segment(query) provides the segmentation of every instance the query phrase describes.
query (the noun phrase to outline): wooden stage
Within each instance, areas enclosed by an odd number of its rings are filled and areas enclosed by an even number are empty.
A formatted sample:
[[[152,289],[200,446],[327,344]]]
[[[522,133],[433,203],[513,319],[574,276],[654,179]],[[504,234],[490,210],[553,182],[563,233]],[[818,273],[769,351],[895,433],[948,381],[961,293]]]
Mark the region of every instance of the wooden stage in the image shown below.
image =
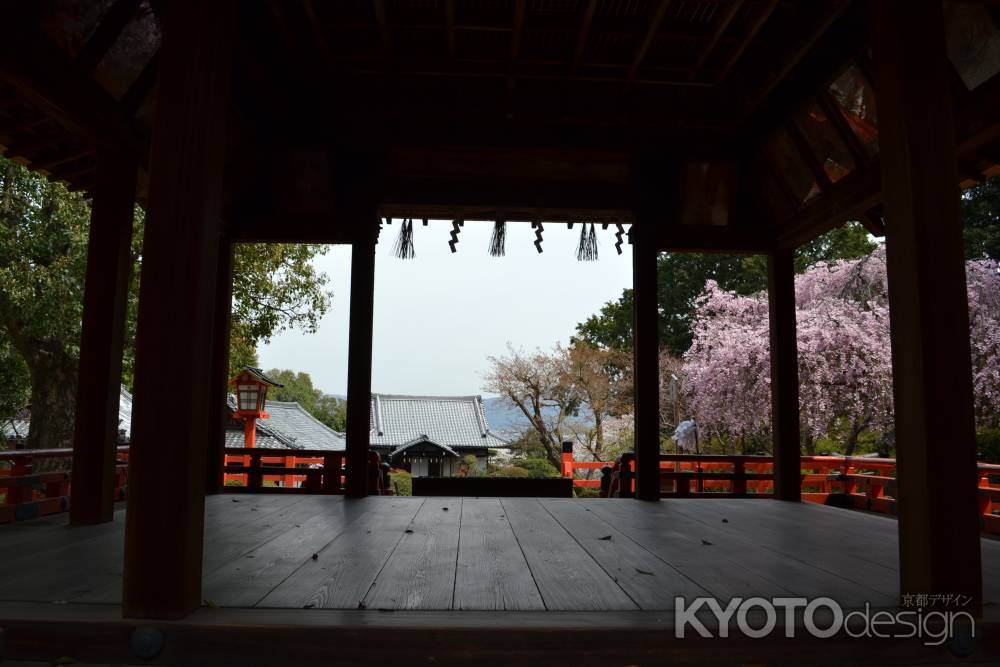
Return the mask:
[[[887,517],[811,504],[751,499],[679,499],[650,502],[616,499],[452,498],[369,497],[351,501],[341,496],[217,495],[207,498],[203,586],[204,608],[186,621],[200,625],[253,626],[355,626],[392,631],[393,627],[488,628],[513,622],[555,629],[599,628],[603,631],[670,626],[675,597],[831,597],[846,608],[898,606],[898,559],[895,521]],[[119,625],[124,517],[123,508],[112,523],[71,529],[63,515],[0,527],[5,566],[0,573],[0,625],[39,628],[45,621],[97,623],[101,627]],[[1000,541],[982,540],[985,593],[988,603],[1000,603]],[[385,610],[419,610],[386,615]],[[8,643],[17,635],[9,628]]]

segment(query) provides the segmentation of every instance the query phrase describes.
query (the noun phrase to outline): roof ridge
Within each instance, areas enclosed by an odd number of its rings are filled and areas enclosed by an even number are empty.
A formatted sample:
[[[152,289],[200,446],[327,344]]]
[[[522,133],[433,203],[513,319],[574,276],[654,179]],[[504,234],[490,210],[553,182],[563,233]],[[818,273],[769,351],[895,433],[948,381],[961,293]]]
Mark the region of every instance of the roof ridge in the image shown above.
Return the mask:
[[[465,395],[414,395],[377,393],[373,392],[373,398],[377,396],[381,399],[400,399],[423,400],[449,400],[458,401],[456,400],[469,401],[482,400],[481,395],[477,394]]]

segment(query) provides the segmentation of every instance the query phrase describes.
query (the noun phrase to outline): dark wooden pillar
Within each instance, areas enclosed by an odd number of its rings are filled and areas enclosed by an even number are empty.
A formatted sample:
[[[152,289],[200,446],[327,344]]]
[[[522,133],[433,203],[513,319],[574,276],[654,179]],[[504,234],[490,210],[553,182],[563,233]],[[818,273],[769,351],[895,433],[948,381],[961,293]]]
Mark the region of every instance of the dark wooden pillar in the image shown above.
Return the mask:
[[[901,593],[960,594],[972,597],[978,607],[982,599],[973,402],[967,298],[960,217],[953,114],[941,3],[928,0],[884,0],[871,4],[873,57],[881,152],[882,191],[887,224],[887,254],[894,383],[894,400],[898,469],[898,499]]]
[[[656,232],[653,218],[644,215],[633,227],[634,358],[636,497],[645,500],[658,500],[660,496],[659,463],[660,450],[659,439],[659,348],[658,325],[657,262],[658,254]]]
[[[219,414],[210,407],[217,398],[213,351],[229,97],[236,11],[235,0],[174,0],[166,7],[159,61],[159,82],[151,152],[150,183],[145,233],[138,322],[132,450],[130,457],[130,488],[125,547],[123,606],[126,617],[181,618],[200,605],[206,460],[213,419]]]
[[[235,245],[227,237],[220,240],[217,271],[212,358],[213,383],[209,396],[209,412],[216,415],[210,424],[211,430],[207,449],[205,494],[210,495],[222,492],[225,443],[225,427],[228,417],[227,399],[229,374],[229,357]]]
[[[774,494],[776,499],[797,501],[801,500],[800,429],[798,372],[793,252],[789,250],[778,250],[768,256],[768,284],[773,456],[774,464]]]
[[[360,497],[368,494],[367,470],[370,435],[370,411],[375,260],[375,236],[366,231],[364,239],[352,244],[351,286],[348,376],[347,425],[346,434],[347,496]],[[357,224],[371,228],[376,225],[373,210],[369,220],[360,220]]]
[[[132,266],[131,246],[137,167],[136,157],[132,151],[118,142],[106,140],[99,147],[97,175],[93,198],[89,238],[75,423],[70,518],[71,524],[80,525],[110,521],[113,516],[116,447],[118,442],[120,393],[123,345],[128,307],[128,291]]]

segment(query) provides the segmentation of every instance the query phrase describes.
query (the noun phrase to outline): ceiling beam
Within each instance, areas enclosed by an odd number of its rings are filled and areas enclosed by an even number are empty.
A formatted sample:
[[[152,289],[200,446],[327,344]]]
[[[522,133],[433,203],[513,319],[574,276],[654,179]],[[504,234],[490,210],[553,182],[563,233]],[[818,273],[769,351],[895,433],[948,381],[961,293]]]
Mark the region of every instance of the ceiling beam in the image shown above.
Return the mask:
[[[313,0],[302,0],[302,6],[311,30],[317,48],[322,56],[329,64],[333,65],[333,59],[327,38],[316,13]]]
[[[627,80],[632,82],[636,77],[637,71],[644,59],[662,23],[670,4],[670,0],[661,0],[652,18],[646,33],[636,52],[627,74]]]
[[[689,78],[693,80],[697,78],[702,68],[737,13],[742,6],[744,0],[732,0],[726,8],[717,24],[715,29],[709,40],[702,49],[690,74]]]
[[[92,35],[76,58],[74,64],[81,73],[88,74],[97,66],[131,20],[141,4],[141,0],[117,0],[104,14]]]
[[[66,54],[43,35],[29,29],[17,21],[2,21],[0,29],[0,38],[6,47],[0,50],[0,78],[16,88],[23,99],[54,119],[72,132],[93,141],[101,133],[141,146],[138,132],[118,103],[104,88],[88,77],[81,77]]]
[[[384,63],[387,71],[392,68],[392,50],[390,29],[389,28],[384,0],[373,0],[376,19],[378,24],[382,42]]]
[[[722,83],[732,68],[739,60],[778,5],[778,0],[769,0],[766,4],[762,5],[753,23],[740,41],[735,46],[717,75],[715,81],[718,85]]]
[[[693,252],[739,254],[765,254],[774,250],[774,237],[770,227],[766,230],[756,226],[752,227],[729,225],[708,225],[662,224],[657,227],[657,242],[658,250],[668,252]]]
[[[447,37],[449,58],[454,62],[457,56],[455,16],[455,0],[446,0],[445,6],[446,22],[446,31]]]
[[[516,62],[519,56],[522,40],[526,9],[526,0],[515,0],[511,43],[510,60],[512,64]]]
[[[134,116],[156,84],[158,71],[159,51],[156,51],[121,99],[121,105],[126,115]]]
[[[802,41],[793,50],[788,57],[781,59],[782,67],[777,71],[771,73],[764,84],[750,99],[743,111],[743,119],[747,119],[756,112],[759,106],[778,85],[782,83],[793,69],[812,51],[814,46],[821,40],[831,26],[844,11],[849,4],[844,0],[836,0],[827,6],[816,28]]]
[[[793,249],[853,218],[857,218],[881,202],[881,180],[878,165],[873,165],[872,169],[857,171],[841,180],[826,194],[817,198],[779,229],[777,237],[777,247],[785,249]]]
[[[579,32],[578,33],[570,70],[570,77],[575,76],[583,57],[585,51],[597,6],[597,0],[588,0],[582,19]]]

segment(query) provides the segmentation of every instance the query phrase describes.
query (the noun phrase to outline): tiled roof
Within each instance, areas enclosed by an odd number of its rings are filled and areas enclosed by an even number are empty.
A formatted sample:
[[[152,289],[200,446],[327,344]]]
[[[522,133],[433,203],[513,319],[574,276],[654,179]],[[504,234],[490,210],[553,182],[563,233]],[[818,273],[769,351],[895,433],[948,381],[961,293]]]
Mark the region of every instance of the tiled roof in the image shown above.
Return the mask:
[[[422,435],[392,450],[389,456],[394,457],[398,454],[408,449],[413,446],[424,443],[432,444],[438,447],[451,456],[458,457],[458,454],[453,449],[446,445],[435,442],[424,435]]]
[[[269,413],[270,419],[256,421],[257,435],[256,446],[262,448],[279,448],[336,451],[344,451],[346,442],[344,435],[332,429],[316,419],[296,402],[268,401],[265,405],[265,411]],[[244,442],[241,424],[235,420],[231,420],[226,432],[226,447],[242,447]],[[235,409],[235,397],[229,396],[229,409]]]
[[[0,422],[0,440],[15,441],[23,441],[27,438],[30,427],[30,411],[26,409],[20,412],[13,418]],[[124,386],[120,386],[120,391],[118,428],[119,432],[119,442],[129,442],[130,438],[133,397]]]
[[[370,415],[371,445],[377,447],[399,447],[418,439],[428,439],[437,444],[453,448],[507,447],[509,442],[491,432],[486,421],[481,396],[415,396],[380,394],[372,394]]]

